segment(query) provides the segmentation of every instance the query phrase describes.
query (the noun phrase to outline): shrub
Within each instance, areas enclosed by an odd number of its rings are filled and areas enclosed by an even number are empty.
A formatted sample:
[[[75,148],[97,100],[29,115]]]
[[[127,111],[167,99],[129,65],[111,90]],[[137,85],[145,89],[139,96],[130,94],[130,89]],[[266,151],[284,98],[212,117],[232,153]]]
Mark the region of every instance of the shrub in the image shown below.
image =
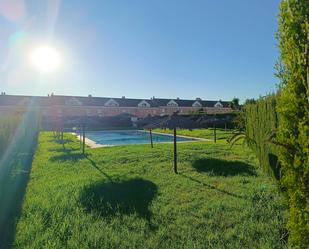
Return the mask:
[[[254,151],[257,156],[259,160],[260,165],[264,172],[279,179],[280,177],[280,167],[278,163],[278,146],[271,142],[271,140],[278,126],[278,122],[276,110],[276,95],[269,95],[253,102],[249,102],[244,106],[245,132],[246,137],[248,141],[254,141],[250,145]]]
[[[285,0],[281,2],[279,20],[279,30],[278,35],[280,51],[280,60],[278,64],[278,76],[281,80],[277,107],[279,120],[279,126],[277,140],[281,144],[280,155],[280,160],[282,165],[283,175],[283,183],[287,189],[290,206],[290,214],[289,227],[290,233],[289,242],[292,248],[308,248],[309,244],[309,88],[308,79],[309,71],[308,67],[309,47],[309,0]]]

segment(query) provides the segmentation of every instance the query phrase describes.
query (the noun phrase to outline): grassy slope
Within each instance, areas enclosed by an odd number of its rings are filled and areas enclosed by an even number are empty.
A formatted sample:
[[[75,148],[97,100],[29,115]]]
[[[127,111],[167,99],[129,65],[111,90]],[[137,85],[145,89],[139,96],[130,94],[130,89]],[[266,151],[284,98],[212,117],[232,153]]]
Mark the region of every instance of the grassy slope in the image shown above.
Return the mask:
[[[172,146],[168,144],[155,145],[154,150],[146,145],[124,146],[94,149],[88,149],[87,157],[81,157],[78,150],[79,142],[72,141],[65,144],[65,150],[54,139],[50,133],[41,133],[21,216],[18,223],[15,244],[15,248],[228,248],[284,248],[285,219],[283,219],[286,206],[284,199],[278,194],[274,183],[252,167],[256,160],[245,149],[238,145],[231,151],[227,145],[218,145],[203,143],[179,144],[179,176],[172,173]],[[74,137],[66,135],[69,140]]]

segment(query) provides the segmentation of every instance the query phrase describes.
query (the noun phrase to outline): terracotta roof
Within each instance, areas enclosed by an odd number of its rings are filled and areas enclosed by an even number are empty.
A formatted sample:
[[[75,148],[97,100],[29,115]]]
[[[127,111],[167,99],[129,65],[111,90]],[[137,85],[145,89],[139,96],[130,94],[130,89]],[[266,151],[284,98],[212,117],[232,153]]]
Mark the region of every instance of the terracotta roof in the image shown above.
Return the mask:
[[[168,102],[172,100],[176,102],[179,107],[191,107],[197,101],[204,107],[213,107],[218,101],[200,100],[169,99],[158,98],[146,99],[119,98],[97,97],[66,96],[62,95],[44,96],[34,96],[12,95],[0,95],[0,106],[17,105],[27,105],[31,102],[41,106],[60,105],[67,105],[67,102],[70,101],[79,103],[83,106],[104,106],[107,101],[111,99],[115,100],[119,105],[121,107],[137,107],[140,102],[144,100],[149,103],[151,107],[167,106]],[[229,107],[229,101],[220,101],[223,107]]]

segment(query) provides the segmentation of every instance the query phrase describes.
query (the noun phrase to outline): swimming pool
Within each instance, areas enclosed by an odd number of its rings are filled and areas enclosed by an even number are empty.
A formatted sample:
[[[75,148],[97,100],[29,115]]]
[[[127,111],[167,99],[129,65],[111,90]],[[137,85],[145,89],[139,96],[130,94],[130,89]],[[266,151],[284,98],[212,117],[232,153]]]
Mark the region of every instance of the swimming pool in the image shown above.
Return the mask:
[[[109,145],[115,145],[138,144],[150,144],[150,137],[149,132],[137,130],[109,130],[107,131],[92,131],[86,132],[86,137],[94,141],[98,144]],[[153,133],[153,143],[172,142],[173,140],[173,136],[169,135]],[[177,136],[177,141],[191,141],[196,140],[191,138],[181,137]]]

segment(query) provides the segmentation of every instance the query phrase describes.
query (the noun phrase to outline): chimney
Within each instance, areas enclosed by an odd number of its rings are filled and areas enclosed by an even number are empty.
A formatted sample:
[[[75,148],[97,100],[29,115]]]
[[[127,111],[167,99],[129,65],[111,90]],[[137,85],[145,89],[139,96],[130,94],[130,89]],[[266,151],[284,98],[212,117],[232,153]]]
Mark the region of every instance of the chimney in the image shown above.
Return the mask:
[[[90,98],[93,96],[90,94],[87,96]]]
[[[125,99],[125,96],[122,96],[122,99]]]
[[[198,101],[202,101],[200,100],[202,99],[197,97],[196,100]]]
[[[178,98],[177,96],[177,100],[180,100],[179,96]]]

